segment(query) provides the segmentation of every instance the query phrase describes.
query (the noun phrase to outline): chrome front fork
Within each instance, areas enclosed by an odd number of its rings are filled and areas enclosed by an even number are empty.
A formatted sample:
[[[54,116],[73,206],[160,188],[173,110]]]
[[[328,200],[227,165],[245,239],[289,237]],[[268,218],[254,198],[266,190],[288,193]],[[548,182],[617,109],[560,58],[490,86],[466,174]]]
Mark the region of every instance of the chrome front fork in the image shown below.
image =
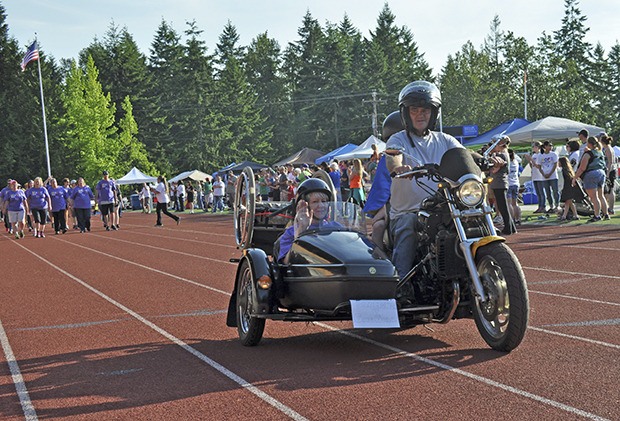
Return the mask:
[[[459,246],[463,254],[472,282],[475,295],[480,303],[484,303],[488,300],[478,273],[472,250],[472,246],[478,239],[468,239],[461,220],[461,213],[454,204],[454,199],[451,193],[448,189],[443,189],[448,199],[448,203],[452,218],[455,224],[460,241]],[[485,220],[492,236],[497,234],[490,215],[491,211],[486,202],[482,205],[485,216]]]

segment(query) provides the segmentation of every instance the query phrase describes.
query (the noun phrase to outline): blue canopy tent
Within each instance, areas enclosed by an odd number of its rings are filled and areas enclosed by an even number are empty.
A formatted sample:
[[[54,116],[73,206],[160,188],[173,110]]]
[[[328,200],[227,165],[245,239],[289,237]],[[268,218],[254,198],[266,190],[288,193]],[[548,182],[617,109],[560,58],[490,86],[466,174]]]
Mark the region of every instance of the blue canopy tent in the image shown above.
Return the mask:
[[[482,145],[491,142],[493,136],[503,134],[509,134],[514,131],[531,123],[528,120],[520,118],[515,118],[515,119],[507,121],[484,133],[477,137],[463,141],[463,145],[467,147],[471,146]]]
[[[217,171],[215,171],[212,175],[214,179],[218,174],[223,175],[221,174],[226,174],[228,170],[236,165],[238,165],[234,162],[231,163]]]
[[[359,145],[348,143],[320,157],[315,160],[315,164],[318,165],[324,162],[330,163],[333,160],[335,156],[349,152],[356,148]]]

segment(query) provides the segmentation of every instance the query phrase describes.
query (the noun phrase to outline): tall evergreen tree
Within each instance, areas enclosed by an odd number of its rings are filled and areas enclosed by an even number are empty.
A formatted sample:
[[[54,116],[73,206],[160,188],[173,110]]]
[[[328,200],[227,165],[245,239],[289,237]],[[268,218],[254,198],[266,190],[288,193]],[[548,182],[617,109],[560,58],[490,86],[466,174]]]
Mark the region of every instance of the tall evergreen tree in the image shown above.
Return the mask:
[[[264,124],[259,130],[263,132],[273,132],[271,144],[274,156],[286,156],[291,150],[291,136],[289,128],[292,112],[288,99],[285,83],[281,68],[281,50],[277,41],[268,37],[266,31],[253,39],[247,50],[244,60],[248,82],[253,88],[257,94],[256,106],[260,107],[265,120]]]
[[[220,36],[215,60],[222,66],[216,82],[216,92],[218,100],[214,107],[221,119],[220,124],[220,136],[227,136],[218,143],[219,149],[216,155],[220,160],[218,164],[223,166],[233,161],[252,160],[264,162],[273,157],[273,152],[269,140],[271,136],[270,130],[265,130],[265,120],[261,113],[261,109],[257,105],[257,94],[249,83],[242,63],[233,52],[240,51],[236,45],[236,30],[229,22]]]
[[[143,138],[151,159],[163,173],[170,173],[175,169],[173,163],[178,155],[178,142],[183,140],[178,125],[187,106],[184,102],[182,94],[186,87],[182,85],[182,80],[177,76],[181,74],[184,49],[180,41],[180,36],[166,21],[162,20],[151,45],[148,69],[152,83],[147,94],[149,121],[146,125],[142,125],[140,129],[143,134]]]
[[[109,170],[111,175],[115,177],[122,175],[119,170],[120,144],[116,135],[117,130],[114,124],[115,107],[111,100],[110,95],[104,93],[98,80],[98,72],[94,64],[93,58],[88,57],[85,70],[80,69],[74,61],[66,80],[65,92],[63,96],[66,112],[64,119],[67,130],[66,146],[73,154],[76,173],[84,176],[87,182],[94,182],[100,175],[103,170]]]

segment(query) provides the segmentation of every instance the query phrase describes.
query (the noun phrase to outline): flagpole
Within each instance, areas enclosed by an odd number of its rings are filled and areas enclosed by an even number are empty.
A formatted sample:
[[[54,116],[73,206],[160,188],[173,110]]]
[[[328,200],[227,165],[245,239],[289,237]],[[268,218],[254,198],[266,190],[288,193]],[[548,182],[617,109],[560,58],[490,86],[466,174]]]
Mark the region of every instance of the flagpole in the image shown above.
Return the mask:
[[[524,73],[524,119],[527,120],[527,70],[525,70]]]
[[[49,149],[48,135],[47,131],[46,118],[43,88],[42,81],[42,77],[40,61],[40,56],[38,60],[37,58],[39,80],[40,84],[40,91],[42,110],[43,121],[45,144],[46,154],[48,177],[52,177]]]

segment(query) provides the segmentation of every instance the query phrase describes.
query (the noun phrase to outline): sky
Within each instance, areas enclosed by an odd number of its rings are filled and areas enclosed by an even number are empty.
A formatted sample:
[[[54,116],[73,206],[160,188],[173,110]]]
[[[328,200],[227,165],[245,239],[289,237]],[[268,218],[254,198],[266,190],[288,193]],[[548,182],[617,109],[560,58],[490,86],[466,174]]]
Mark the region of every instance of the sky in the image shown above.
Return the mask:
[[[278,41],[283,50],[288,43],[299,39],[297,32],[307,11],[323,26],[328,22],[338,24],[346,14],[362,35],[369,38],[376,25],[377,17],[386,2],[396,17],[395,24],[400,27],[405,26],[411,30],[419,50],[437,75],[450,55],[454,55],[469,40],[479,49],[490,30],[490,24],[496,14],[500,17],[501,29],[523,37],[532,45],[543,32],[550,34],[559,29],[564,15],[564,0],[285,0],[27,0],[0,0],[6,12],[9,35],[16,39],[24,48],[37,37],[42,52],[57,58],[77,58],[80,50],[88,46],[95,38],[103,39],[112,22],[119,27],[126,27],[142,52],[148,56],[158,26],[164,20],[180,34],[187,28],[186,22],[195,20],[210,53],[214,51],[218,38],[228,21],[234,25],[240,37],[240,45],[247,46],[258,34],[266,32]],[[590,27],[585,40],[593,44],[601,43],[606,52],[620,39],[620,0],[580,0],[579,9],[587,17],[586,26]]]

